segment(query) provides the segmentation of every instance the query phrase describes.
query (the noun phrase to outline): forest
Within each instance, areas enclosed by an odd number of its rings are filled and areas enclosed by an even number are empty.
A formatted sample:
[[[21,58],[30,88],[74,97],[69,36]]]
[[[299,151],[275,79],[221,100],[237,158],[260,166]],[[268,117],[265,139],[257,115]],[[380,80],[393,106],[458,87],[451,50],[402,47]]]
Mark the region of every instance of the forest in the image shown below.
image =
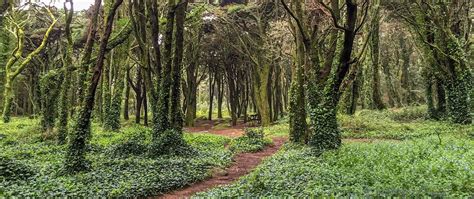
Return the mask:
[[[0,198],[320,198],[474,198],[474,1],[468,0],[0,0]]]

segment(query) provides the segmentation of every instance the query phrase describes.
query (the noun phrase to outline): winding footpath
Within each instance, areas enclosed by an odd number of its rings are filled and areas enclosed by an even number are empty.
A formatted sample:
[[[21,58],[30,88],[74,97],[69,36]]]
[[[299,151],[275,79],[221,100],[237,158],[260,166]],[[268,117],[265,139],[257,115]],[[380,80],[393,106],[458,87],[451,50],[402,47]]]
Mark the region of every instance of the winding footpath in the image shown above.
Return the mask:
[[[233,183],[241,177],[248,174],[261,163],[263,159],[271,156],[277,152],[287,140],[287,137],[273,137],[273,144],[259,152],[251,153],[241,153],[234,156],[234,160],[231,166],[222,170],[214,169],[211,177],[203,181],[197,182],[182,189],[171,192],[154,198],[166,199],[189,198],[196,193],[205,191],[221,185],[227,185]],[[186,131],[192,133],[207,133],[235,138],[244,135],[244,131],[245,125],[243,124],[236,125],[238,126],[219,129],[214,129],[215,123],[214,121],[206,121],[198,124],[197,127],[186,128]],[[343,139],[343,142],[348,143],[352,143],[356,142],[363,143],[371,143],[381,141],[386,139],[362,139]],[[400,140],[389,140],[392,141],[397,142]]]
[[[184,198],[188,198],[197,193],[208,190],[217,186],[231,184],[243,176],[248,174],[261,163],[262,160],[276,153],[287,140],[287,137],[275,137],[273,140],[273,144],[261,151],[253,153],[241,153],[234,156],[234,160],[231,166],[223,170],[214,170],[212,176],[208,179],[191,185],[182,189],[157,197],[158,198],[167,199]],[[222,135],[235,138],[243,135],[244,133],[243,126],[237,126],[237,127],[218,130],[213,130],[211,126],[210,128],[204,127],[190,128],[186,131],[195,133],[204,132],[218,135]]]

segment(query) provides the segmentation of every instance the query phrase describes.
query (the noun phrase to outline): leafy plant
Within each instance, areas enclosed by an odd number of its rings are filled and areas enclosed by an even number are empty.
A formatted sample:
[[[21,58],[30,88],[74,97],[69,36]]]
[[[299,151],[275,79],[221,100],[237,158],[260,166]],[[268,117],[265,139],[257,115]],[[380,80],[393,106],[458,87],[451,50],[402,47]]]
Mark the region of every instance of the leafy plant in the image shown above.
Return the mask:
[[[245,152],[255,152],[263,150],[264,148],[272,143],[271,140],[267,139],[264,138],[264,133],[263,129],[259,128],[248,128],[246,129],[245,130],[245,135],[235,139],[231,141],[229,148],[232,151],[236,153]]]

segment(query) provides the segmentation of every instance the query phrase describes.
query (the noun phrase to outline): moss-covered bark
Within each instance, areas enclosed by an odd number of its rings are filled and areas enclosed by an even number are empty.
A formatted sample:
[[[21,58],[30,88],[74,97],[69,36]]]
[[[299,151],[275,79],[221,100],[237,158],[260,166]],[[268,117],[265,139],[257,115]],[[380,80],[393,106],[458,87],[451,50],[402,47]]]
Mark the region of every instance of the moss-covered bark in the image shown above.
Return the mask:
[[[268,88],[267,90],[268,83],[268,79],[270,72],[270,65],[265,63],[260,66],[257,66],[256,71],[254,71],[254,92],[256,105],[261,118],[260,117],[262,126],[266,126],[270,125],[271,121],[270,106],[269,108],[268,97]]]
[[[372,98],[373,108],[378,109],[385,109],[386,107],[382,99],[381,89],[380,76],[380,66],[379,57],[380,51],[379,47],[380,41],[380,34],[379,36],[380,28],[380,10],[377,5],[376,11],[372,25],[372,33],[370,42],[371,46],[371,62],[373,67],[372,74]]]
[[[304,48],[301,36],[297,36],[297,49],[295,55],[295,59],[294,70],[292,70],[292,80],[290,89],[289,110],[289,129],[290,141],[297,143],[305,143],[307,139],[306,106],[305,100],[304,81],[304,61],[305,63]],[[295,26],[295,30],[298,31],[296,28]]]
[[[17,42],[16,40],[16,46],[5,66],[5,77],[4,104],[4,109],[2,115],[3,121],[6,123],[10,122],[11,116],[11,109],[13,98],[13,92],[12,87],[15,79],[28,65],[34,57],[38,56],[39,53],[46,47],[48,39],[54,27],[58,21],[48,9],[49,15],[53,21],[47,30],[42,40],[40,45],[34,50],[27,55],[18,65],[19,66],[14,67],[21,57],[22,57],[24,48],[25,36],[24,30],[18,25],[15,26]]]
[[[61,83],[62,85],[65,76],[61,73],[56,70],[52,70],[42,77],[40,81],[40,86],[42,95],[41,100],[41,118],[40,122],[42,127],[43,133],[48,136],[52,134],[55,123],[57,117],[58,109],[56,108],[58,104],[58,97],[60,93]]]

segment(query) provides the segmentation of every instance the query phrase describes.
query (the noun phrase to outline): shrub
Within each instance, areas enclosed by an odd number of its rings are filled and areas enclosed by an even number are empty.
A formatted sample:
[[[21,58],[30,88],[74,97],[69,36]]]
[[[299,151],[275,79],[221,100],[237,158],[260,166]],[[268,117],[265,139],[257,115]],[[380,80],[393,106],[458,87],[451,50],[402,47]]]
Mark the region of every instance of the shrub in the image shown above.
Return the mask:
[[[264,137],[264,132],[262,128],[246,128],[245,131],[245,136],[249,138],[256,139],[263,139]]]
[[[245,129],[245,135],[235,139],[231,141],[229,149],[234,152],[236,153],[245,152],[255,152],[263,150],[267,145],[271,144],[271,141],[269,139],[265,139],[263,129],[259,128],[249,128]]]
[[[406,107],[399,109],[389,111],[388,115],[392,120],[396,121],[405,122],[409,122],[418,120],[422,120],[426,119],[427,115],[427,107],[425,106],[417,106],[415,107]]]
[[[147,146],[144,141],[145,141],[145,137],[141,136],[137,135],[139,136],[134,136],[121,142],[121,143],[114,145],[109,149],[111,153],[115,156],[121,157],[125,156],[134,155],[141,155],[147,152]]]
[[[179,132],[175,130],[167,130],[160,134],[158,139],[151,144],[149,152],[150,152],[150,155],[155,157],[165,155],[188,155],[193,153],[195,151],[184,141],[182,132]]]

